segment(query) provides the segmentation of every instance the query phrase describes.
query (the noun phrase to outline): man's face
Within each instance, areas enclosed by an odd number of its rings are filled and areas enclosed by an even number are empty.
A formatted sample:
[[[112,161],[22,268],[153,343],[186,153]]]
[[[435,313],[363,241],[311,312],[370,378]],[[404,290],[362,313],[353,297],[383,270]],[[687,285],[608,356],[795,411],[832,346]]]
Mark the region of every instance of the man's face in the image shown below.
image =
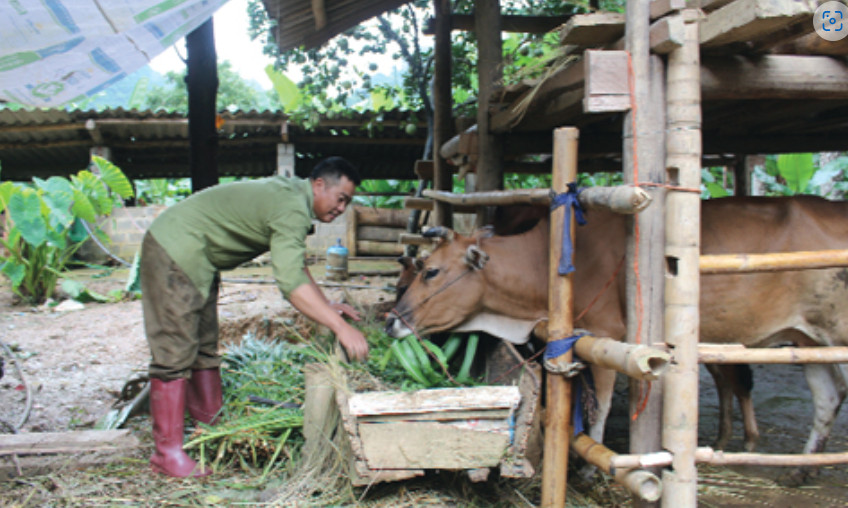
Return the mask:
[[[315,179],[312,183],[314,197],[313,210],[318,220],[326,223],[330,222],[343,213],[353,197],[355,186],[347,177],[342,176],[336,184],[332,185],[329,181],[322,178]]]

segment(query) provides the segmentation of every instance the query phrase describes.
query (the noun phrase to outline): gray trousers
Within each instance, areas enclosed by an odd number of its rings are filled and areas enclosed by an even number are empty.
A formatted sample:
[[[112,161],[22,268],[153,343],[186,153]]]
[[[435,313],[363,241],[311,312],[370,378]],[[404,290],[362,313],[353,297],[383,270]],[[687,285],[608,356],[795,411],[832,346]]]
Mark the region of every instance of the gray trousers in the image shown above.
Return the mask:
[[[217,274],[206,300],[185,273],[172,259],[148,231],[143,238],[140,265],[140,279],[142,290],[142,302],[145,330],[152,357],[149,369],[149,377],[170,380],[191,377],[191,370],[215,368],[220,366],[221,360],[218,351],[218,332],[217,301],[220,278]]]

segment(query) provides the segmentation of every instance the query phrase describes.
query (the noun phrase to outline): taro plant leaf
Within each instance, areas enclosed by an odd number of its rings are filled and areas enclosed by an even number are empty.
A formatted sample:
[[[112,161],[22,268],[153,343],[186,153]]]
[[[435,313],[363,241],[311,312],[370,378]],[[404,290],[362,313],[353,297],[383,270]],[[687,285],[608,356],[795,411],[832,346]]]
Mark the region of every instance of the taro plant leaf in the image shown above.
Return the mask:
[[[72,207],[72,212],[78,217],[88,222],[92,223],[97,220],[97,212],[92,202],[85,193],[75,188],[74,193],[74,203]]]
[[[63,229],[68,227],[74,222],[74,217],[72,212],[73,198],[73,189],[63,190],[58,189],[45,191],[42,196],[43,201],[48,209],[48,219],[50,228],[57,229]]]
[[[10,199],[12,195],[16,192],[16,187],[11,181],[7,181],[0,184],[0,212],[4,211],[7,207]]]
[[[41,200],[36,191],[28,188],[21,188],[21,191],[12,195],[8,207],[11,219],[14,225],[20,232],[25,241],[35,247],[42,245],[47,240],[47,224],[42,214]]]
[[[97,167],[100,173],[100,180],[110,189],[123,199],[127,199],[133,196],[134,192],[131,182],[117,166],[111,162],[99,156],[92,156],[92,161]]]
[[[26,271],[26,266],[12,259],[8,259],[0,268],[0,272],[7,276],[12,284],[12,288],[17,288],[23,281]]]
[[[809,181],[815,171],[812,153],[795,153],[791,154],[782,154],[777,157],[777,168],[780,175],[787,183],[787,186],[795,193],[801,193],[806,189]]]

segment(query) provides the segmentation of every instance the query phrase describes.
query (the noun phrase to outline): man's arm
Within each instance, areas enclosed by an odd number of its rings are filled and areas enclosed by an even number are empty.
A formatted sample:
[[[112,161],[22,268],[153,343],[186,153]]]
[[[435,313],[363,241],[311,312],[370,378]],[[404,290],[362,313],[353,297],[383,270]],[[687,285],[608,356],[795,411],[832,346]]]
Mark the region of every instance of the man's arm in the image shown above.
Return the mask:
[[[336,309],[332,307],[322,292],[314,282],[299,285],[289,296],[289,300],[297,309],[308,317],[331,329],[347,352],[350,357],[357,360],[364,360],[368,353],[368,344],[363,334],[358,330],[347,323]]]
[[[350,305],[338,302],[332,302],[328,300],[315,281],[307,267],[304,267],[304,271],[311,282],[327,304],[337,312],[343,315],[346,315],[356,321],[360,321],[360,314]]]

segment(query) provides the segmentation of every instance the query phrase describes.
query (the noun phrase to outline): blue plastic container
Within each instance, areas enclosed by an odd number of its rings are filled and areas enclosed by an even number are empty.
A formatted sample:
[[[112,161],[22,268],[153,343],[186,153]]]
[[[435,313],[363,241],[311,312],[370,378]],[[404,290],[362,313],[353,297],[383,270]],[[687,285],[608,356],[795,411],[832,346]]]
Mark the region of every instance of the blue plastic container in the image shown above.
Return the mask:
[[[327,261],[325,278],[328,280],[347,280],[348,276],[348,249],[341,244],[341,240],[339,237],[336,244],[328,248],[326,254]]]

